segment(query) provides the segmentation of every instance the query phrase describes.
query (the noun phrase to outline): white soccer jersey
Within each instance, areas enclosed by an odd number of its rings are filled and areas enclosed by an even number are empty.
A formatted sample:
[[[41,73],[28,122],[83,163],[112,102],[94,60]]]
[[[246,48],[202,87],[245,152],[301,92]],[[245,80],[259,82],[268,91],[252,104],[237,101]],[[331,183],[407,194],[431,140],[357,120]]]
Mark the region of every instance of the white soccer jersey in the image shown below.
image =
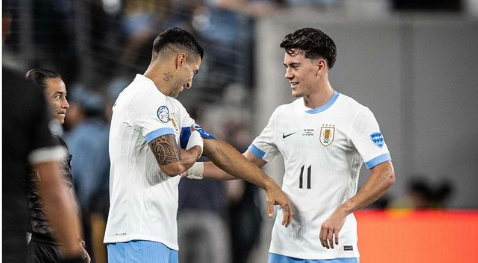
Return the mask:
[[[328,250],[322,246],[319,239],[320,227],[336,208],[356,193],[359,173],[363,161],[369,169],[390,159],[390,155],[379,129],[379,125],[371,111],[348,96],[335,92],[332,98],[324,106],[314,109],[306,108],[302,99],[298,99],[290,104],[279,106],[272,115],[267,126],[253,142],[249,150],[259,157],[270,163],[280,152],[284,158],[285,170],[282,189],[289,197],[295,208],[292,222],[287,228],[281,225],[282,210],[278,211],[272,234],[270,252],[303,259],[325,259],[351,257],[358,257],[357,240],[357,223],[352,213],[348,216],[340,233],[338,246]]]
[[[155,158],[148,145],[151,140],[166,134],[174,134],[179,145],[180,132],[183,127],[189,128],[194,122],[178,100],[166,96],[159,91],[151,80],[142,75],[137,75],[133,82],[120,94],[113,108],[113,115],[111,123],[109,151],[111,163],[110,180],[110,208],[104,241],[106,243],[125,242],[133,240],[146,240],[160,242],[173,249],[178,250],[176,217],[178,205],[178,187],[180,176],[170,177],[162,173]]]

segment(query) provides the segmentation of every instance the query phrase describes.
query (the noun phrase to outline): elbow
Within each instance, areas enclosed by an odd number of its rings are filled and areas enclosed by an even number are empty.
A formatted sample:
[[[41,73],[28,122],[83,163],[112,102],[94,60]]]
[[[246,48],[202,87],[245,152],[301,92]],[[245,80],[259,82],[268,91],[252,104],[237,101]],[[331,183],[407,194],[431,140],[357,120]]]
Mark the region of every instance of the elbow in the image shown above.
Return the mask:
[[[394,185],[396,181],[395,174],[393,169],[389,169],[385,175],[385,183],[387,186],[387,188],[389,188]]]
[[[160,165],[160,170],[161,168],[162,173],[170,177],[174,177],[180,174],[185,171],[184,170],[183,168],[177,161],[176,163],[172,163],[167,165]]]

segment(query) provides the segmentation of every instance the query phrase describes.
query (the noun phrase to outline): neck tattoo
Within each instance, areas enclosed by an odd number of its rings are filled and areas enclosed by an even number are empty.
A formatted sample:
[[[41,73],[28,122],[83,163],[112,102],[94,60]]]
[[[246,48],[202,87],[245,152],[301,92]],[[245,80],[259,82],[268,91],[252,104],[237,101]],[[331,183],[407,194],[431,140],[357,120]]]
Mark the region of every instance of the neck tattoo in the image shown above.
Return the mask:
[[[163,80],[167,82],[169,82],[172,76],[173,75],[169,72],[165,73],[164,74]]]

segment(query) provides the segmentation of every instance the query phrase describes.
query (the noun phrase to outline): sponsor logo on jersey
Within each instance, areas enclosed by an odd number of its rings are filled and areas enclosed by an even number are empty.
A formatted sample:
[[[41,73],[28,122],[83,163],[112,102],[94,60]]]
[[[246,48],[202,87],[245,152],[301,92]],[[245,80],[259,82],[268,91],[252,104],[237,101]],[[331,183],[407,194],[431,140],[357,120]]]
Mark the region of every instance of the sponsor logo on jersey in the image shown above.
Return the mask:
[[[166,123],[170,121],[169,112],[169,110],[167,106],[160,106],[157,111],[157,115],[160,121],[164,123]]]
[[[334,141],[335,135],[335,125],[324,124],[321,128],[320,135],[320,143],[325,146],[329,146]]]
[[[283,139],[284,139],[296,133],[297,132],[292,132],[294,133],[289,133],[287,134],[283,133]]]
[[[353,246],[349,245],[345,245],[344,247],[343,245],[344,251],[353,251]]]
[[[382,148],[384,144],[384,140],[383,135],[379,132],[375,132],[370,135],[371,139],[374,143],[374,144],[380,148]]]

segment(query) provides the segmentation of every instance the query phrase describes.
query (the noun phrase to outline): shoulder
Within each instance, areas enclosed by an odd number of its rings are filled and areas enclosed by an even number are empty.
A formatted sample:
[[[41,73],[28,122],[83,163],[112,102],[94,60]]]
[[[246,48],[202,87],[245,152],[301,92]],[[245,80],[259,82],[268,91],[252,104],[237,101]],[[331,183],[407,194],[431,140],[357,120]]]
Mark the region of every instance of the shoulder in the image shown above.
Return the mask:
[[[303,109],[303,103],[302,98],[299,98],[290,103],[280,105],[275,109],[274,113],[277,114],[288,112],[299,109],[302,107]]]
[[[168,101],[169,100],[171,105],[177,108],[184,110],[186,110],[182,103],[178,100],[176,98],[168,97]]]
[[[115,104],[123,105],[125,107],[143,109],[144,107],[148,107],[162,105],[166,105],[166,96],[159,91],[156,87],[153,82],[141,75],[137,75],[133,82],[128,85],[118,97]]]
[[[368,110],[368,107],[365,106],[357,101],[353,98],[341,93],[340,94],[337,101],[337,107],[338,105],[341,109],[345,109],[351,112],[353,112],[358,113],[364,110]]]

